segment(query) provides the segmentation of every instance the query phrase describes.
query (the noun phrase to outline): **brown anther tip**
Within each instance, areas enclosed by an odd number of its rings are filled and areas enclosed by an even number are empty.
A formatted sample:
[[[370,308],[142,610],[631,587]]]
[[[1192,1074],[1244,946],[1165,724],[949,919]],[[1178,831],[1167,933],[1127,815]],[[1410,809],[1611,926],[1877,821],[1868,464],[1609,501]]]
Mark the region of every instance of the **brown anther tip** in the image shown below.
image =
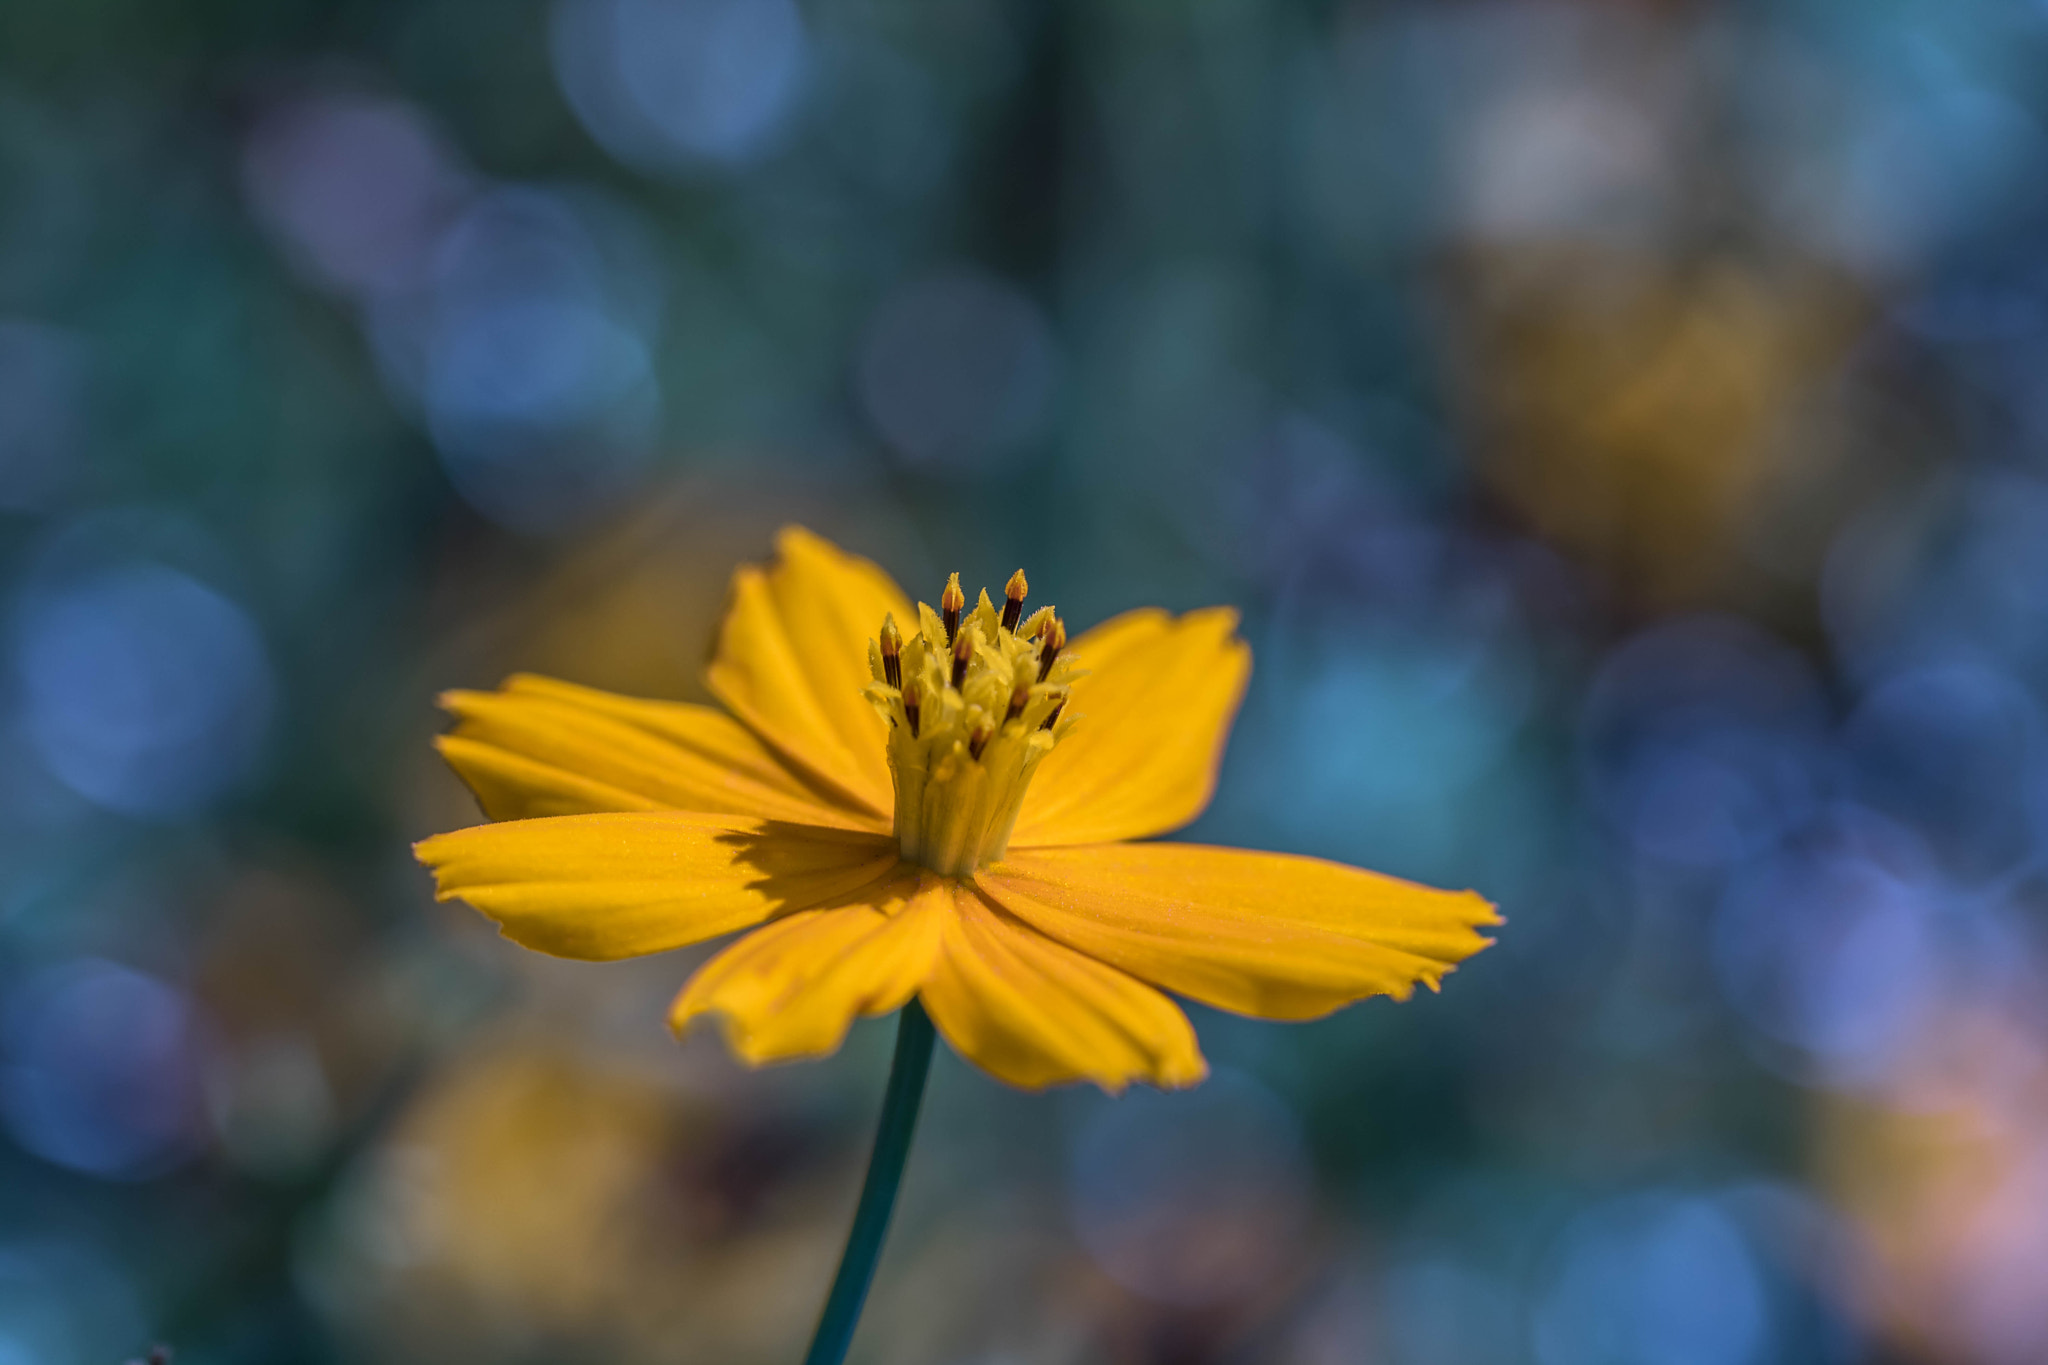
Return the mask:
[[[941,618],[945,628],[949,646],[956,639],[961,615],[965,607],[966,600],[959,582],[959,573],[951,574],[940,599]]]
[[[978,762],[993,733],[992,728],[985,722],[976,725],[969,737],[969,755]]]
[[[919,704],[920,698],[915,682],[903,687],[902,702],[910,734],[913,738],[918,736],[920,715]]]
[[[879,649],[887,682],[890,686],[900,688],[902,684],[900,656],[901,650],[901,635],[893,620],[893,613],[885,616],[879,636]]]
[[[1063,696],[1047,715],[1040,728],[1049,731],[1053,729],[1063,710],[1067,700]]]
[[[1028,582],[1021,568],[1010,577],[1005,587],[1005,604],[1001,620],[1002,629],[1014,632],[1021,617],[1024,602],[1028,594]]]
[[[1005,716],[1005,723],[1018,717],[1029,702],[1030,694],[1029,686],[1021,683],[1014,688],[1011,695],[1007,712]]]
[[[1055,616],[1048,620],[1040,636],[1041,645],[1038,678],[1043,683],[1067,640],[1065,630],[1060,618]]]
[[[973,650],[972,636],[962,633],[955,638],[953,646],[953,662],[951,676],[951,684],[957,691],[963,685]]]

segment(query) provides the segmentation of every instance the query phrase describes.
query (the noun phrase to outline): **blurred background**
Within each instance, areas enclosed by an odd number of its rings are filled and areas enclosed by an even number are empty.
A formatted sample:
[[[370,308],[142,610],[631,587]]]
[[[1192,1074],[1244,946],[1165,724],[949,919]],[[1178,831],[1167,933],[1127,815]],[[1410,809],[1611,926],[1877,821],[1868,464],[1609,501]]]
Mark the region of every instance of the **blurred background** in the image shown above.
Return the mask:
[[[1473,0],[12,0],[0,9],[0,1365],[112,1365],[162,1340],[184,1365],[272,1362],[784,1362],[798,1357],[842,1241],[876,1115],[893,1025],[867,1023],[832,1060],[757,1074],[663,1029],[664,1005],[702,952],[599,968],[515,951],[469,910],[433,904],[407,841],[479,818],[430,751],[436,691],[529,669],[642,695],[693,699],[729,571],[798,520],[877,560],[930,600],[950,569],[995,589],[1018,564],[1078,628],[1136,603],[1239,605],[1257,664],[1214,807],[1189,837],[1330,856],[1489,895],[1508,926],[1441,994],[1283,1027],[1196,1012],[1216,1078],[1186,1095],[1008,1092],[943,1052],[857,1359],[880,1365],[1507,1365],[2038,1364],[2048,1351],[2048,7],[2037,0]]]

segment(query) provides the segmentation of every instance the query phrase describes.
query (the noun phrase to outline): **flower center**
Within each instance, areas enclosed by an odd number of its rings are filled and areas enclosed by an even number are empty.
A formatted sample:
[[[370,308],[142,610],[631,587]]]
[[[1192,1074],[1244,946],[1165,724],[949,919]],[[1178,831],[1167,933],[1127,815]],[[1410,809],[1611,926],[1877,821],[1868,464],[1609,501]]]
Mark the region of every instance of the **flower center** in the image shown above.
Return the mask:
[[[869,647],[873,681],[863,692],[890,724],[887,753],[895,788],[895,828],[902,857],[945,875],[963,875],[1003,854],[1034,770],[1073,723],[1062,715],[1075,669],[1061,654],[1066,641],[1064,626],[1050,606],[1023,618],[1027,583],[1021,569],[1009,579],[1000,613],[984,589],[975,610],[967,612],[957,573],[950,577],[937,610],[918,604],[920,634],[905,642],[891,615]]]

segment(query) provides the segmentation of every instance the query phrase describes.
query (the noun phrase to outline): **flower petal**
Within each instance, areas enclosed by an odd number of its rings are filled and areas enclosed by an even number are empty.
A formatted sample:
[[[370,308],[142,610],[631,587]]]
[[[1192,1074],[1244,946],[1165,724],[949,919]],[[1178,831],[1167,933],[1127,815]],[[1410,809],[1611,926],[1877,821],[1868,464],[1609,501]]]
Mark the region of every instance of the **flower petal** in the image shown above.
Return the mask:
[[[807,773],[828,784],[861,809],[883,817],[893,809],[892,784],[886,760],[886,726],[861,691],[871,680],[868,646],[887,614],[894,614],[900,626],[917,619],[908,600],[882,570],[793,525],[778,536],[779,561],[767,572],[751,565],[738,570],[707,681],[714,694],[739,718]]]
[[[938,1030],[961,1055],[1002,1081],[1031,1090],[1086,1078],[1114,1094],[1134,1079],[1173,1089],[1198,1083],[1207,1073],[1191,1024],[1172,1000],[1129,976],[1042,935],[967,886],[954,886],[957,913],[945,921],[941,949],[921,996]]]
[[[435,836],[415,845],[415,854],[435,872],[438,899],[462,899],[497,922],[505,936],[529,948],[561,957],[607,960],[658,952],[696,942],[842,896],[887,874],[899,860],[894,842],[886,837],[821,827],[685,812],[603,813],[503,822]]]
[[[827,1054],[838,1049],[855,1017],[885,1014],[903,1006],[926,980],[938,953],[944,921],[952,915],[952,896],[944,883],[930,874],[906,866],[895,877],[818,908],[785,916],[750,933],[706,963],[693,977],[671,1009],[671,1025],[681,1034],[702,1014],[720,1014],[731,1050],[751,1065]]]
[[[436,744],[494,821],[601,811],[677,809],[884,831],[888,823],[833,799],[788,770],[769,747],[734,719],[710,707],[635,699],[532,675],[514,675],[498,692],[454,691],[440,699],[458,725]]]
[[[1451,967],[1491,943],[1476,927],[1499,922],[1490,905],[1475,893],[1442,891],[1319,859],[1186,844],[1160,843],[1015,851],[976,875],[987,894],[1033,928],[1156,985],[1226,1010],[1273,1019],[1310,1019],[1376,993],[1405,999],[1419,980],[1435,988]]]
[[[1241,701],[1250,666],[1250,649],[1234,635],[1238,615],[1228,608],[1210,608],[1174,618],[1156,608],[1129,612],[1075,639],[1069,651],[1086,673],[1073,684],[1067,710],[1080,720],[1038,767],[1010,841],[1013,847],[1104,843],[1159,834],[1189,822],[1208,805],[1231,722]]]

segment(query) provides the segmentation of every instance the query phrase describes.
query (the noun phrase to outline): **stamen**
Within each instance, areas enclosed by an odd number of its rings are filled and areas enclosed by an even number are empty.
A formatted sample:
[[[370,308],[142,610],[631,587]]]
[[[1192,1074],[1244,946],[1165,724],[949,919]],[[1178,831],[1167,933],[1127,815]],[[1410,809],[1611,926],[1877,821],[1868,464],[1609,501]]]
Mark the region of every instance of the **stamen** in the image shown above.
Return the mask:
[[[965,599],[957,572],[951,575],[940,599],[941,615],[949,646],[955,643],[961,618],[965,605]]]
[[[1028,582],[1020,567],[1008,580],[1005,590],[1005,604],[1000,624],[1004,630],[1014,632],[1021,618],[1023,605],[1028,592]]]
[[[1066,641],[1066,635],[1063,624],[1058,616],[1050,618],[1041,634],[1041,645],[1038,681],[1045,681]]]
[[[902,688],[902,680],[900,656],[901,650],[901,636],[891,613],[886,615],[879,635],[879,647],[886,679],[891,687]]]
[[[902,858],[944,877],[963,877],[1004,856],[1034,773],[1063,737],[1054,727],[1067,712],[1071,664],[1059,665],[1067,630],[1050,604],[1027,610],[1028,582],[1021,569],[1006,582],[1001,606],[985,591],[970,601],[957,574],[949,575],[937,607],[919,605],[923,628],[886,614],[867,647],[869,676],[862,693],[885,719],[897,845]]]

